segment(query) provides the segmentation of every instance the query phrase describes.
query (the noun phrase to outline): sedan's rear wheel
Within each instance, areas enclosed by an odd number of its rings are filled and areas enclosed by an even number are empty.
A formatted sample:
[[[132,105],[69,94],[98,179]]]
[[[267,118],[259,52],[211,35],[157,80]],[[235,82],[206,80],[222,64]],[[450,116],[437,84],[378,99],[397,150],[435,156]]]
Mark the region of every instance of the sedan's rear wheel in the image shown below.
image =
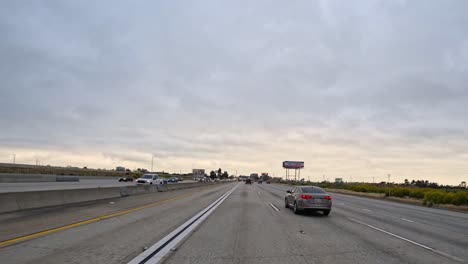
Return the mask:
[[[285,201],[285,208],[289,208],[288,200],[286,198]]]
[[[297,207],[297,203],[295,201],[293,207],[293,211],[295,214],[299,214],[300,212]]]
[[[328,216],[329,215],[331,210],[323,210],[323,214],[324,216]]]

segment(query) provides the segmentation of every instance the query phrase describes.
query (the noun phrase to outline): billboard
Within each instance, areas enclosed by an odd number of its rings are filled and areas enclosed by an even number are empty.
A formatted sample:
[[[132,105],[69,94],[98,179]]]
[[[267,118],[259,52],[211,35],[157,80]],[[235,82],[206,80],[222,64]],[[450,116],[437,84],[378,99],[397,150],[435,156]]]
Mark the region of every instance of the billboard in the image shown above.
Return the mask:
[[[302,161],[284,161],[283,164],[283,168],[288,169],[300,169],[304,168],[304,162]]]
[[[204,176],[205,174],[205,170],[203,169],[193,169],[192,172],[193,175]]]

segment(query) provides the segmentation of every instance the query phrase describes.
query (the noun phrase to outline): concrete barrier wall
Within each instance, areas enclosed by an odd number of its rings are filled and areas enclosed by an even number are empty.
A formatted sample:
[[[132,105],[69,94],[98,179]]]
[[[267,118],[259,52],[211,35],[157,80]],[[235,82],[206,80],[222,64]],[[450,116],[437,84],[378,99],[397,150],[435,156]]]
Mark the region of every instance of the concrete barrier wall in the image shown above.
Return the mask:
[[[4,173],[0,174],[0,182],[55,182],[56,180],[56,175],[40,174],[17,174]]]
[[[77,182],[81,179],[80,178],[79,176],[56,176],[56,182]]]
[[[74,176],[70,175],[40,174],[27,174],[5,173],[0,173],[0,182],[31,182],[65,182],[80,181],[80,179],[92,180],[113,179],[117,180],[120,177],[108,176]]]
[[[180,189],[211,185],[217,183],[179,183],[177,184],[155,185],[144,185],[102,188],[76,189],[61,190],[41,191],[24,192],[4,193],[0,193],[0,213],[22,210],[64,205],[105,199],[122,197],[175,190]]]

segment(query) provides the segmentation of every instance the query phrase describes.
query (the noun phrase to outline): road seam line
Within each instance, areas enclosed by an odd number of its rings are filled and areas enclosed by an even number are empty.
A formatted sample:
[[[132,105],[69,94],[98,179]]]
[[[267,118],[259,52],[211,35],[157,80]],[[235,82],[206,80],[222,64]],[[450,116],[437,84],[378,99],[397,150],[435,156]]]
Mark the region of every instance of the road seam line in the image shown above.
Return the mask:
[[[444,252],[435,249],[430,247],[411,240],[392,233],[388,231],[379,228],[360,221],[353,218],[347,218],[355,222],[373,229],[389,235],[402,240],[420,247],[430,251],[438,254],[452,259],[453,260],[460,262],[466,262],[462,259]]]

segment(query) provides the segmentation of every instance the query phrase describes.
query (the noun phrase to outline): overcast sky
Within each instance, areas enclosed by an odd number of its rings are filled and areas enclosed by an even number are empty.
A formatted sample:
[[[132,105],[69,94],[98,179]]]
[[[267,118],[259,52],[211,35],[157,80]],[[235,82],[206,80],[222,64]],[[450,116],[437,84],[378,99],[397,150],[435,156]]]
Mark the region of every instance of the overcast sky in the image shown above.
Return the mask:
[[[36,157],[43,164],[110,168],[120,165],[132,168],[151,168],[151,155],[155,153],[155,169],[186,172],[194,168],[216,169],[220,167],[232,173],[268,172],[276,176],[285,175],[280,163],[285,160],[303,160],[306,167],[301,175],[312,180],[340,177],[355,181],[384,181],[390,173],[394,181],[422,179],[455,185],[468,178],[468,8],[468,2],[463,0],[366,1],[96,1],[3,1],[0,6],[0,162],[11,162],[15,153],[17,163],[35,163]]]

